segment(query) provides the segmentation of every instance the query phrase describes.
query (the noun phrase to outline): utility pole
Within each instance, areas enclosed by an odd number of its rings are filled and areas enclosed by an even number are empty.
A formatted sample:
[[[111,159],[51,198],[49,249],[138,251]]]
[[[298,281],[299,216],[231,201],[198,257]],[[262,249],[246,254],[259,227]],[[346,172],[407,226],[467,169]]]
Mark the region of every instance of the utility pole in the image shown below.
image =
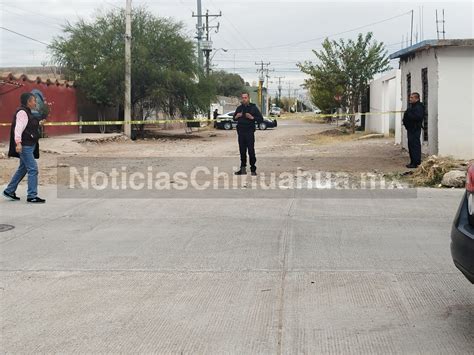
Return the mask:
[[[265,106],[265,110],[264,114],[268,114],[270,105],[269,102],[269,79],[270,77],[269,72],[274,72],[274,69],[270,70],[267,68],[265,72],[266,80],[266,95]]]
[[[291,82],[288,82],[288,112],[291,112]]]
[[[202,11],[201,0],[197,0],[197,26],[196,24],[197,32],[197,38],[196,36],[197,42],[198,58],[198,62],[200,69],[203,69],[204,67],[202,47],[203,28],[202,21]]]
[[[131,121],[131,39],[132,41],[131,32],[131,4],[132,0],[126,0],[126,22],[125,45],[125,89],[124,112],[124,121],[129,122]],[[131,123],[124,123],[124,133],[127,137],[131,137]]]
[[[414,45],[413,44],[413,21],[414,11],[412,8],[411,13],[411,24],[410,41],[410,46]]]
[[[261,67],[256,71],[261,74],[259,76],[258,97],[258,103],[263,114],[265,114],[263,98],[263,86],[265,75],[264,73],[268,70],[268,66],[272,63],[269,62],[265,64],[262,59],[260,63],[255,62],[255,66],[256,65]]]
[[[212,42],[210,39],[210,29],[216,29],[216,33],[218,33],[220,25],[219,23],[215,26],[209,26],[209,17],[218,17],[222,16],[222,11],[218,14],[209,14],[209,10],[207,10],[205,15],[199,14],[195,15],[193,11],[192,17],[198,17],[198,27],[200,22],[202,23],[202,17],[205,17],[206,24],[205,25],[206,36],[206,40],[201,42],[201,52],[204,52],[206,59],[206,76],[209,77],[210,73],[210,54],[212,51]],[[211,117],[210,108],[210,101],[207,115],[209,121]],[[200,1],[198,1],[198,12],[200,9]],[[202,29],[202,24],[201,26]],[[199,33],[199,28],[198,31]]]
[[[284,76],[282,77],[276,77],[278,80],[278,104],[281,105],[281,93],[282,89],[281,80],[282,79],[286,78]]]

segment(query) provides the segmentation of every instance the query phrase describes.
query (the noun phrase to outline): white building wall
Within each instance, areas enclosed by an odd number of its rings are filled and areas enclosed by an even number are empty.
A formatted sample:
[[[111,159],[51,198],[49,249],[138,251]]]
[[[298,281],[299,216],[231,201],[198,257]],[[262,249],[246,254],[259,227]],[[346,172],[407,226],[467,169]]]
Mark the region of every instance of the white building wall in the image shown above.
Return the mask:
[[[384,97],[383,92],[383,82],[382,77],[378,79],[374,80],[370,83],[370,115],[366,115],[365,127],[365,131],[370,132],[379,133],[383,133],[383,124],[381,120],[381,115],[377,114],[378,112],[382,112],[383,102]]]
[[[395,144],[401,144],[402,140],[402,113],[399,112],[402,111],[403,103],[401,91],[402,85],[402,71],[398,68],[396,78],[392,82],[391,90],[393,90],[392,96],[394,100],[393,111],[397,111],[398,113],[393,114],[394,118],[393,121],[395,133]]]
[[[471,47],[445,47],[438,49],[437,53],[439,65],[438,118],[438,155],[451,156],[462,159],[474,159],[474,49]]]
[[[370,112],[371,114],[366,117],[366,125],[365,130],[371,132],[382,133],[388,136],[391,128],[396,133],[396,122],[400,120],[400,114],[390,113],[392,114],[377,114],[377,112],[401,111],[401,96],[397,94],[400,90],[400,80],[401,70],[395,69],[377,79],[372,81],[370,85]]]
[[[423,142],[422,148],[423,153],[431,155],[438,154],[438,74],[438,63],[435,49],[431,48],[427,50],[414,53],[410,58],[401,61],[400,65],[401,69],[401,85],[402,109],[406,110],[408,101],[407,92],[407,74],[411,73],[411,92],[418,92],[423,98],[422,81],[422,68],[428,68],[428,105],[426,106],[428,110],[428,132],[429,138],[428,142]],[[401,138],[402,146],[406,149],[408,148],[407,141],[407,134],[406,130],[402,125],[401,130]]]

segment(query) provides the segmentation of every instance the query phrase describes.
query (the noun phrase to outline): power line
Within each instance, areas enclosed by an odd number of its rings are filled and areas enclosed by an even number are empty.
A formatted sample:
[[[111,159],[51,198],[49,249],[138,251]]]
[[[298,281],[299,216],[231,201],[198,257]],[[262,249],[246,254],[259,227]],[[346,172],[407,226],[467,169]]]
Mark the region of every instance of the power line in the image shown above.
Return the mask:
[[[332,37],[351,32],[371,26],[389,21],[406,15],[411,13],[411,9],[410,11],[382,20],[371,23],[361,26],[340,32],[320,37],[301,41],[277,45],[248,49],[250,48],[230,49],[231,50],[251,50],[268,49],[279,48],[303,44],[319,40],[322,40],[326,38]]]
[[[3,4],[3,6],[8,6],[8,7],[23,11],[24,12],[27,14],[31,14],[35,16],[35,17],[38,16],[45,18],[54,20],[59,21],[63,21],[66,19],[62,19],[58,17],[56,17],[45,15],[41,13],[37,12],[32,13],[32,12],[23,8],[9,4]],[[63,24],[56,22],[54,23],[60,26]],[[36,19],[35,19],[36,21],[38,20]]]
[[[25,14],[21,14],[10,10],[5,8],[2,10],[10,14],[20,17],[20,21],[30,24],[34,24],[41,25],[39,26],[45,25],[51,28],[60,29],[61,29],[61,25],[53,22],[49,23],[48,22],[35,19],[35,21],[32,21],[25,18]]]
[[[49,46],[50,44],[44,42],[31,37],[20,33],[4,27],[2,26],[0,26],[0,29],[2,29],[6,31],[10,32],[22,37],[26,38],[44,45]]]
[[[104,3],[115,8],[120,9],[118,10],[123,10],[123,8],[112,3],[108,1],[103,1]]]
[[[250,48],[255,49],[253,46],[243,35],[233,23],[224,13],[222,16],[223,18],[227,20],[227,21],[231,26],[237,35],[236,38],[243,43],[249,46]],[[212,5],[217,9],[217,7],[212,0],[209,0]]]

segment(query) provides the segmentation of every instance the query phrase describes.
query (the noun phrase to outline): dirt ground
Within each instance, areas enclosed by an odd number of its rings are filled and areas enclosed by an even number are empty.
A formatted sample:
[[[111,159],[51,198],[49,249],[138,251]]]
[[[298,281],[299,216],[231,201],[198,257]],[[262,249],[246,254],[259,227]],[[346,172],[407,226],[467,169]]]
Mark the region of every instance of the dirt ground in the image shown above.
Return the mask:
[[[371,172],[387,174],[398,174],[404,172],[408,157],[407,153],[394,143],[392,138],[382,138],[363,140],[355,139],[363,133],[353,136],[329,137],[318,133],[335,128],[327,124],[313,123],[298,119],[296,120],[280,120],[277,128],[256,132],[256,148],[259,172],[295,169],[299,167],[308,170],[355,173]],[[98,143],[93,141],[78,143],[73,141],[66,149],[53,151],[47,147],[54,145],[56,138],[43,139],[40,143],[42,151],[39,161],[40,173],[40,185],[55,184],[58,159],[73,156],[90,159],[92,164],[97,157],[124,158],[147,158],[176,157],[176,166],[180,164],[180,157],[228,157],[238,165],[239,161],[236,130],[227,131],[204,128],[190,134],[185,134],[184,130],[162,131],[158,130],[150,133],[148,139],[132,141],[124,138],[108,142]],[[0,162],[0,184],[6,184],[17,167],[19,160],[2,158]],[[0,148],[0,152],[6,152],[7,147],[4,143]],[[68,137],[61,137],[63,142]]]

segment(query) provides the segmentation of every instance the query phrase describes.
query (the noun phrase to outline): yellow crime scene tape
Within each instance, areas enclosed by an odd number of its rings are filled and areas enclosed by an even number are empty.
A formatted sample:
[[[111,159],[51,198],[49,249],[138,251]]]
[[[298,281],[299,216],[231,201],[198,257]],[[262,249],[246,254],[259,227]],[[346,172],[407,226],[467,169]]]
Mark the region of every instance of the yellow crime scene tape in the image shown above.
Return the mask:
[[[99,121],[82,121],[60,122],[45,122],[43,126],[91,126],[112,125],[116,125],[133,124],[137,125],[142,124],[148,124],[171,123],[175,123],[198,122],[210,122],[219,121],[221,120],[205,119],[168,119],[166,120],[139,120],[125,121],[121,120]],[[0,127],[5,126],[10,126],[12,123],[0,123]]]
[[[117,125],[131,124],[136,125],[142,125],[166,123],[177,123],[200,122],[218,122],[227,121],[231,118],[227,119],[184,119],[138,120],[125,121],[121,120],[97,121],[83,121],[61,122],[45,122],[43,126],[94,126]],[[325,118],[329,117],[333,118],[338,117],[344,117],[360,115],[380,115],[402,113],[405,111],[387,111],[383,112],[369,112],[361,113],[323,114],[317,114],[303,118],[310,119]],[[11,123],[0,123],[0,127],[6,127],[11,126]],[[293,119],[293,117],[281,117],[278,119]],[[302,117],[294,117],[298,119]]]
[[[344,117],[362,115],[370,116],[371,115],[379,115],[392,114],[403,113],[406,111],[386,111],[382,112],[366,112],[352,113],[330,114],[315,114],[311,116],[305,117],[303,118],[308,119],[314,118],[315,119],[320,118],[324,118],[333,117],[331,118],[340,117]],[[279,119],[293,119],[293,117],[279,117]],[[297,117],[300,118],[302,117]]]

